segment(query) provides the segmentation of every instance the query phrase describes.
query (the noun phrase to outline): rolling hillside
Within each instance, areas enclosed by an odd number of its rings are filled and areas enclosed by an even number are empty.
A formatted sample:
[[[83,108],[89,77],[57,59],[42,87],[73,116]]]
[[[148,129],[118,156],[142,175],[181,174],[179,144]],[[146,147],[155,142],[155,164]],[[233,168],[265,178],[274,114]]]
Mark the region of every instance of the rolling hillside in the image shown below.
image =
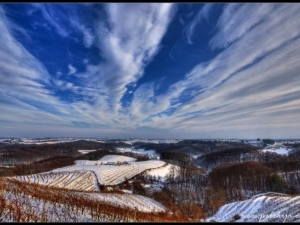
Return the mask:
[[[0,178],[0,221],[3,222],[123,222],[146,221],[167,221],[178,220],[178,218],[173,218],[166,212],[166,208],[158,202],[148,197],[132,194],[101,193],[97,192],[80,192],[61,189],[30,183],[21,182],[15,179]]]
[[[12,173],[0,182],[0,221],[7,222],[40,222],[44,221],[59,222],[126,222],[143,221],[148,222],[177,221],[188,221],[199,222],[203,221],[230,222],[300,222],[298,215],[300,206],[299,186],[299,159],[292,159],[287,155],[282,156],[273,152],[263,152],[255,147],[236,147],[201,154],[202,163],[213,170],[205,172],[198,164],[200,157],[193,157],[176,150],[161,151],[159,159],[139,158],[131,152],[82,150],[79,157],[52,158],[34,163],[36,167],[24,165],[17,167],[21,172],[16,174]],[[48,170],[40,170],[45,165],[44,161],[49,164]],[[27,173],[22,173],[21,168],[26,168]],[[60,163],[68,158],[68,164]],[[147,151],[136,150],[143,153]]]
[[[158,160],[152,160],[135,162],[134,158],[116,155],[108,155],[97,161],[81,160],[76,161],[74,165],[52,170],[53,173],[59,172],[86,171],[93,171],[95,174],[100,185],[110,186],[111,185],[116,185],[121,183],[130,178],[147,170],[161,167],[165,165],[166,163],[162,161]],[[128,162],[125,164],[121,164],[121,162]],[[120,161],[120,164],[116,163]]]
[[[53,170],[49,172],[37,174],[12,177],[18,180],[33,183],[54,187],[62,188],[79,191],[100,191],[99,184],[107,186],[116,185],[121,183],[130,178],[147,170],[160,168],[167,164],[159,160],[152,160],[137,162],[136,163],[134,158],[116,155],[108,155],[97,161],[81,160],[77,160],[74,165]],[[118,162],[127,163],[121,165],[116,163],[120,163]],[[106,165],[109,163],[114,165]]]
[[[13,178],[18,179],[16,180],[27,182],[39,184],[51,187],[65,188],[66,189],[80,191],[99,191],[100,189],[95,175],[94,172],[90,171],[72,171],[70,172],[52,172],[48,173],[36,174],[25,176],[17,176]]]
[[[234,221],[239,222],[300,222],[300,196],[292,196],[276,193],[269,193],[261,195],[257,195],[248,200],[230,203],[223,206],[219,209],[215,215],[207,219],[207,221],[226,222]]]

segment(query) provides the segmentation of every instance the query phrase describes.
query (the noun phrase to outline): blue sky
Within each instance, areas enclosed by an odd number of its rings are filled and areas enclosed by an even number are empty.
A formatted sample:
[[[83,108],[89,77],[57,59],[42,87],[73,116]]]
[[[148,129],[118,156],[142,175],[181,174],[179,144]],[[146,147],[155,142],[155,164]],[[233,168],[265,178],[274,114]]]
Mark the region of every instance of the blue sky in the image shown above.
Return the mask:
[[[184,4],[170,3],[27,3],[0,3],[0,137],[52,137],[169,138],[299,138],[300,128],[300,4],[296,3],[196,3]]]

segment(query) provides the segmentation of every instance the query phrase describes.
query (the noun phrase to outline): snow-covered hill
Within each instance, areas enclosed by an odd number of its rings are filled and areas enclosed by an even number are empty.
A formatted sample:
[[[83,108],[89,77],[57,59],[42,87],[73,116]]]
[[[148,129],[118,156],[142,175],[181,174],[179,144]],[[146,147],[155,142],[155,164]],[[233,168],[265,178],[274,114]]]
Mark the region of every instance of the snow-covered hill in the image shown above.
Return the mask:
[[[144,155],[148,156],[153,159],[159,159],[159,155],[161,155],[154,150],[146,150],[143,148],[136,148],[138,149],[131,147],[119,147],[115,149],[118,152],[123,152],[121,153],[128,152],[134,153],[140,155]]]
[[[97,180],[96,175],[91,171],[71,171],[69,172],[52,172],[48,173],[36,174],[25,176],[17,176],[13,178],[18,179],[16,180],[27,182],[39,184],[52,187],[56,187],[79,191],[99,191],[100,189]]]
[[[135,158],[119,155],[107,155],[103,157],[97,162],[107,163],[106,162],[133,162],[137,160]]]
[[[166,210],[164,206],[158,202],[148,197],[140,195],[132,194],[128,194],[106,193],[85,193],[84,195],[108,204],[110,204],[121,207],[127,207],[133,209],[137,209],[138,211],[145,212],[165,212],[165,209]]]
[[[0,221],[3,222],[114,222],[127,221],[131,222],[138,221],[152,221],[151,215],[159,217],[167,216],[165,207],[160,203],[148,197],[134,194],[101,193],[99,192],[81,192],[65,190],[42,186],[44,185],[35,185],[17,181],[15,179],[1,178],[0,181]],[[162,213],[159,215],[156,213]]]
[[[108,155],[96,161],[80,160],[76,161],[76,165],[69,166],[53,170],[52,172],[56,172],[69,171],[67,172],[76,171],[86,171],[86,170],[94,172],[98,180],[99,184],[104,185],[116,185],[121,183],[128,179],[132,178],[132,177],[149,169],[158,168],[164,166],[166,163],[160,160],[154,160],[142,161],[136,162],[134,158],[124,156],[116,155]],[[122,163],[127,162],[126,165]],[[120,164],[116,163],[119,162]]]
[[[260,151],[265,152],[272,152],[280,155],[284,155],[288,156],[289,154],[293,149],[285,146],[280,143],[276,143],[272,145],[270,145],[266,147],[262,150]]]
[[[236,222],[300,222],[300,196],[291,196],[283,194],[277,193],[268,193],[261,195],[257,195],[247,200],[236,202],[230,203],[223,206],[219,209],[215,215],[207,219],[207,221],[213,220],[217,222],[227,222],[234,221],[234,217],[236,217]]]
[[[107,186],[119,184],[147,170],[163,167],[166,163],[160,160],[152,160],[136,162],[134,158],[117,155],[108,155],[97,161],[83,160],[77,160],[75,165],[55,169],[49,172],[38,174],[23,176],[16,176],[15,178],[21,181],[26,181],[54,187],[59,187],[74,190],[95,191],[99,190],[98,184]]]
[[[179,167],[171,164],[167,164],[167,165],[158,168],[152,169],[146,172],[146,174],[151,176],[160,177],[161,179],[161,181],[165,181],[165,180],[167,177],[170,171],[172,166],[174,166],[178,171]]]

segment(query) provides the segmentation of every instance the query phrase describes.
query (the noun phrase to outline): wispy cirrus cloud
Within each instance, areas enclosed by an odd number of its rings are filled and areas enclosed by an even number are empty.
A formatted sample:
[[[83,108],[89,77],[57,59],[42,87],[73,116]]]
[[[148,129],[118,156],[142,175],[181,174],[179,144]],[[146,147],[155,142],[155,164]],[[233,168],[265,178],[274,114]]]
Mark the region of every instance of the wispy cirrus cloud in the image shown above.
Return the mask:
[[[62,15],[64,15],[60,13],[56,10],[54,10],[53,6],[50,4],[44,4],[36,3],[32,5],[35,7],[35,8],[40,10],[42,14],[44,19],[52,26],[59,35],[63,37],[67,37],[69,34],[70,33],[67,28],[63,25],[64,21],[63,19],[62,21]],[[30,13],[35,12],[31,10]]]
[[[73,74],[77,72],[77,69],[73,66],[70,64],[68,66],[69,71],[68,75],[69,75]]]
[[[111,106],[121,106],[120,99],[126,91],[126,86],[137,81],[143,74],[143,69],[151,60],[159,49],[160,42],[172,17],[172,4],[164,4],[159,6],[155,4],[139,4],[135,5],[121,4],[109,4],[107,8],[108,18],[112,27],[105,36],[100,29],[108,29],[100,23],[97,28],[100,35],[97,41],[105,60],[99,65],[87,65],[86,73],[78,73],[78,81],[81,86],[75,85],[67,80],[60,74],[59,79],[52,77],[42,63],[32,55],[12,36],[4,11],[1,8],[0,25],[2,43],[8,43],[1,46],[2,50],[0,54],[1,60],[1,83],[3,98],[8,101],[1,106],[6,108],[2,111],[6,116],[0,117],[6,121],[30,123],[39,124],[48,123],[73,124],[83,123],[104,126],[124,126],[120,121],[129,121],[124,113],[127,109],[122,109],[123,114],[115,114]],[[44,18],[55,28],[59,35],[65,37],[70,33],[64,26],[59,23],[61,19],[54,9],[38,4],[34,6],[42,11]],[[54,92],[55,89],[69,93],[73,92],[75,100],[66,107],[65,102],[61,101]],[[70,63],[68,75],[76,73],[76,68]],[[136,10],[139,15],[125,13],[127,9]],[[90,46],[94,40],[86,40],[86,47]],[[124,25],[118,24],[125,20],[129,22]],[[22,117],[15,117],[12,115],[19,115],[22,111]],[[51,17],[57,17],[51,22]],[[83,31],[87,28],[81,25]],[[136,25],[136,18],[140,19]],[[19,109],[20,113],[13,113]]]
[[[0,60],[1,74],[1,90],[5,93],[10,93],[9,89],[13,89],[10,91],[17,91],[25,87],[33,89],[42,90],[41,86],[49,81],[49,75],[42,64],[37,62],[33,56],[26,51],[26,49],[11,36],[10,31],[6,24],[8,23],[5,17],[5,14],[2,8],[0,8],[0,28],[2,34],[0,38],[2,43],[6,44],[1,45]],[[32,98],[36,98],[33,95]]]
[[[40,11],[42,14],[45,22],[39,22],[39,25],[47,27],[47,28],[52,27],[58,35],[64,38],[73,38],[75,32],[80,32],[82,35],[82,40],[83,44],[86,48],[90,48],[93,45],[95,37],[93,33],[92,25],[85,20],[80,18],[80,11],[78,9],[77,5],[65,4],[47,4],[35,3],[31,5],[34,7],[27,12],[30,16],[33,12]],[[91,7],[93,6],[88,4],[87,7]]]
[[[24,131],[27,124],[32,124],[36,131],[48,126],[51,131],[73,132],[80,135],[80,128],[92,135],[98,132],[113,134],[131,135],[138,134],[174,134],[192,138],[197,135],[205,137],[226,134],[238,137],[246,133],[256,137],[265,133],[280,134],[280,129],[285,129],[286,135],[299,132],[296,121],[300,121],[300,82],[299,78],[300,62],[300,20],[298,16],[300,4],[226,4],[216,24],[216,31],[210,40],[206,40],[212,57],[207,61],[200,61],[180,80],[170,84],[170,79],[151,79],[138,83],[160,50],[162,41],[169,27],[176,9],[173,4],[105,4],[101,16],[97,9],[91,12],[99,16],[92,19],[92,23],[80,17],[78,9],[72,7],[61,17],[61,10],[43,5],[38,7],[46,21],[53,17],[58,17],[50,25],[61,37],[68,37],[71,33],[77,35],[72,43],[75,50],[84,49],[89,54],[77,54],[71,48],[73,56],[65,61],[64,67],[56,68],[54,74],[50,74],[41,60],[35,57],[16,39],[12,30],[18,30],[28,34],[26,30],[10,22],[0,7],[0,41],[6,45],[0,45],[0,96],[1,126],[13,131],[13,124],[21,124]],[[185,23],[185,33],[187,41],[191,43],[198,41],[194,36],[204,20],[209,20],[214,4],[204,5],[189,23]],[[161,73],[163,77],[173,76],[172,70],[166,70],[168,74]],[[163,91],[157,87],[168,80]],[[89,10],[96,5],[83,6]],[[76,56],[80,62],[72,61]],[[156,65],[160,69],[165,66],[164,61],[160,67]]]
[[[224,19],[220,19],[228,22],[232,27],[221,26],[220,31],[211,41],[217,46],[227,46],[227,42],[232,44],[209,62],[199,64],[187,75],[185,79],[173,85],[174,89],[170,89],[169,96],[176,92],[182,93],[192,87],[198,87],[200,92],[206,90],[201,94],[197,95],[187,102],[178,107],[172,116],[155,117],[155,123],[148,123],[153,127],[165,124],[165,128],[192,129],[200,126],[204,128],[214,129],[218,127],[233,128],[254,127],[273,126],[277,129],[281,126],[276,126],[277,120],[283,126],[295,127],[295,121],[299,120],[299,83],[298,73],[299,69],[300,45],[300,34],[297,28],[300,24],[297,15],[300,9],[298,5],[290,4],[259,4],[255,6],[251,4],[243,4],[239,6],[231,5],[225,8],[220,18],[231,17],[234,23]],[[244,18],[248,8],[250,13]],[[220,39],[220,32],[224,38]],[[285,115],[290,115],[284,119]],[[164,123],[167,118],[168,123]]]
[[[197,12],[192,21],[191,20],[185,28],[184,27],[184,32],[186,39],[187,43],[189,44],[193,44],[192,38],[193,36],[194,31],[197,25],[203,21],[203,20],[208,21],[209,19],[209,13],[213,6],[213,4],[211,3],[207,3]]]
[[[252,4],[228,4],[226,5],[222,14],[219,19],[217,24],[218,30],[217,34],[211,39],[210,44],[212,49],[217,48],[224,48],[226,47],[249,32],[250,30],[260,23],[271,14],[275,13],[280,5],[278,4],[267,4],[256,3]]]
[[[160,42],[166,31],[169,23],[172,18],[173,8],[172,4],[108,4],[106,9],[110,26],[110,30],[100,22],[95,28],[99,36],[97,42],[105,61],[98,65],[87,65],[86,73],[78,73],[79,82],[81,86],[76,85],[62,78],[58,79],[51,77],[45,67],[24,48],[20,43],[15,40],[4,21],[8,23],[3,10],[1,16],[2,25],[0,28],[3,32],[2,41],[10,44],[1,46],[8,49],[2,49],[2,76],[10,76],[10,79],[3,78],[3,93],[9,88],[8,93],[15,99],[24,103],[23,113],[27,115],[24,121],[34,120],[29,113],[34,108],[29,108],[26,112],[26,107],[32,106],[38,111],[62,119],[66,119],[66,123],[76,123],[80,121],[97,124],[105,124],[109,126],[123,126],[120,120],[129,121],[124,113],[127,109],[122,109],[120,100],[126,91],[126,86],[136,82],[143,74],[144,67],[149,63],[159,49]],[[59,35],[67,37],[70,31],[60,23],[62,19],[59,13],[50,6],[35,3],[34,7],[41,11],[45,20],[49,22],[56,30]],[[60,101],[53,91],[46,87],[55,84],[57,90],[73,92],[75,100],[66,107],[64,102]],[[76,12],[68,15],[72,25],[83,32],[87,30],[86,26],[76,17]],[[86,37],[85,44],[89,48],[94,41],[94,36],[90,35],[90,39]],[[69,75],[78,72],[72,64],[68,64]],[[121,114],[114,112],[114,107],[121,110]],[[134,14],[127,14],[128,10],[134,11]],[[13,106],[10,110],[18,108]],[[124,21],[128,21],[124,24],[120,24]],[[105,28],[107,33],[103,34]],[[46,103],[50,106],[45,107]],[[6,97],[3,99],[12,99]],[[9,101],[14,105],[13,101]]]
[[[80,18],[81,14],[75,9],[69,11],[68,20],[68,21],[73,28],[78,31],[81,32],[83,39],[83,45],[87,48],[89,48],[94,44],[95,40],[95,34],[94,30],[93,23],[90,22]],[[87,4],[88,5],[84,5],[89,8],[92,7],[93,7],[93,5]]]
[[[0,26],[1,34],[0,39],[1,43],[5,43],[0,46],[0,78],[1,82],[0,82],[1,120],[14,123],[27,123],[31,122],[35,124],[49,123],[52,124],[68,124],[70,121],[63,116],[67,113],[63,105],[48,87],[51,83],[51,77],[47,70],[42,63],[27,51],[12,35],[11,26],[12,22],[7,20],[5,13],[2,7],[0,7]],[[12,26],[16,27],[17,25]]]
[[[101,51],[101,56],[105,59],[97,68],[93,69],[92,77],[97,77],[96,81],[99,86],[110,98],[116,110],[120,109],[120,100],[126,91],[128,85],[134,84],[137,80],[143,76],[145,66],[151,61],[159,49],[160,43],[168,27],[169,23],[172,18],[173,8],[172,4],[134,4],[123,3],[119,4],[107,4],[106,7],[108,18],[108,26],[100,22],[96,28],[98,46]],[[91,82],[95,82],[94,78]]]

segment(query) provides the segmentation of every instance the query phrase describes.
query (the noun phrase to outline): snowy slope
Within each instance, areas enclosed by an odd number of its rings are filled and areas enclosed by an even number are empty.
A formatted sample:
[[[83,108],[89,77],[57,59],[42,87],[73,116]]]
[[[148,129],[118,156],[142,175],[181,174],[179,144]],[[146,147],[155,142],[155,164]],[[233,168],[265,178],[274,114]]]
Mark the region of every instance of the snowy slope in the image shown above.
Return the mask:
[[[126,194],[106,193],[86,193],[83,195],[87,195],[94,199],[108,203],[108,204],[117,205],[121,207],[128,207],[132,209],[138,209],[138,211],[145,212],[165,212],[165,209],[166,210],[164,206],[158,202],[152,199],[145,196],[138,195],[132,194]]]
[[[53,170],[52,171],[38,174],[19,176],[11,177],[20,181],[24,181],[32,183],[37,183],[43,185],[54,187],[65,188],[70,190],[85,191],[96,191],[100,190],[98,183],[102,185],[115,185],[119,184],[132,177],[146,170],[161,167],[165,165],[165,162],[158,160],[153,160],[137,162],[132,162],[128,165],[102,165],[99,163],[95,164],[95,161],[79,160],[81,161],[77,161],[78,164]]]
[[[134,158],[117,155],[108,155],[96,161],[84,160],[79,160],[75,161],[75,165],[59,168],[48,172],[37,174],[12,177],[18,180],[54,187],[65,188],[70,190],[85,191],[96,191],[100,190],[98,183],[102,185],[116,185],[121,183],[130,178],[147,170],[163,167],[166,163],[159,160],[152,160],[136,162]],[[107,165],[106,163],[124,162],[125,160],[129,164],[121,165],[116,164],[112,165]],[[167,169],[166,168],[159,172],[165,171],[161,175],[165,174]]]
[[[97,222],[114,222],[120,221],[116,215],[121,215],[123,210],[128,209],[132,211],[123,211],[122,219],[129,219],[130,223],[134,221],[133,212],[135,211],[144,213],[165,212],[166,210],[164,206],[152,199],[144,196],[129,194],[125,194],[85,192],[80,192],[66,191],[40,186],[23,185],[22,183],[15,183],[12,178],[6,180],[1,179],[0,198],[1,205],[6,207],[1,207],[0,214],[0,221],[3,222]],[[119,211],[108,211],[104,209],[105,205],[110,205]],[[90,203],[99,203],[101,207],[96,207],[89,204]],[[82,205],[84,199],[89,201]],[[139,218],[143,220],[143,216]],[[92,209],[95,213],[91,212]],[[78,204],[76,206],[72,204]]]
[[[56,204],[52,202],[46,202],[42,200],[32,198],[31,196],[25,195],[21,195],[15,194],[11,192],[7,192],[4,196],[6,206],[11,206],[5,208],[1,214],[0,218],[1,222],[94,222],[91,215],[87,211],[82,214],[70,210],[66,205],[62,204]],[[23,207],[18,207],[14,206],[15,200]],[[103,218],[102,221],[106,221]]]
[[[282,194],[274,194],[270,193],[272,194],[257,195],[248,200],[230,203],[225,205],[221,207],[215,215],[207,219],[207,221],[214,220],[218,222],[229,222],[233,220],[234,215],[238,214],[242,217],[235,222],[300,222],[300,196],[290,196]]]
[[[135,158],[119,155],[107,155],[103,157],[99,160],[97,161],[102,162],[119,162],[117,161],[122,162],[132,162],[137,160]]]
[[[131,152],[136,154],[149,156],[149,157],[153,159],[154,158],[159,159],[159,154],[154,150],[146,150],[142,148],[134,149],[136,148],[128,147],[121,147],[116,148],[116,151],[119,152]]]
[[[134,162],[134,158],[116,155],[110,155],[104,157],[97,161],[81,160],[77,160],[75,165],[60,168],[50,171],[53,172],[61,172],[66,171],[64,172],[79,171],[93,171],[95,174],[100,185],[115,185],[119,184],[123,182],[127,179],[129,179],[136,175],[145,171],[145,170],[157,168],[164,166],[166,163],[160,160],[153,160]],[[125,160],[129,163],[126,165],[103,165],[108,162],[105,160],[109,160],[109,162],[116,162],[121,160]]]
[[[46,173],[36,174],[24,176],[20,176],[12,177],[20,181],[22,181],[39,184],[52,187],[65,188],[65,189],[81,191],[99,191],[100,189],[97,180],[96,175],[91,171],[73,171],[69,172],[58,172]]]
[[[88,153],[96,151],[97,150],[78,150],[79,153],[84,154],[88,154]]]
[[[277,154],[284,155],[288,156],[290,154],[288,153],[292,151],[292,149],[291,148],[287,148],[286,146],[279,144],[275,143],[277,144],[267,146],[267,147],[260,151],[265,152],[272,152]]]
[[[163,182],[167,177],[168,173],[169,173],[172,166],[173,166],[175,165],[170,164],[166,164],[165,166],[153,169],[150,169],[152,170],[146,172],[147,175],[155,176],[156,177],[160,177],[162,180]],[[178,168],[178,166],[176,166],[174,167]]]

